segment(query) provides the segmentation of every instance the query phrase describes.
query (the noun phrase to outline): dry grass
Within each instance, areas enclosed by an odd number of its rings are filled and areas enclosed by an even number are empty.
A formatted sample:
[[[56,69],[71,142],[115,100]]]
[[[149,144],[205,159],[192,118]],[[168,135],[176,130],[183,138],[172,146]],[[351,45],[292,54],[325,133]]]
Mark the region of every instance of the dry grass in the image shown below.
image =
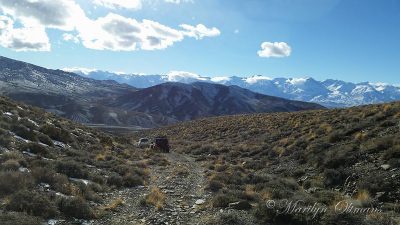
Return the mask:
[[[112,201],[112,202],[105,206],[101,207],[101,210],[108,211],[113,211],[117,210],[118,207],[123,205],[124,203],[123,199],[122,198],[118,198]]]
[[[178,166],[174,168],[173,174],[178,177],[183,177],[187,176],[190,172],[190,170],[187,166],[183,165],[178,165]]]
[[[153,187],[150,192],[145,198],[145,201],[147,205],[151,205],[155,207],[158,210],[162,210],[165,204],[166,198],[165,194],[157,187]]]
[[[97,154],[95,159],[98,161],[105,161],[106,159],[106,154],[104,153],[101,153]]]
[[[356,198],[359,201],[363,201],[361,202],[367,201],[371,199],[370,193],[366,190],[360,190],[357,195]]]

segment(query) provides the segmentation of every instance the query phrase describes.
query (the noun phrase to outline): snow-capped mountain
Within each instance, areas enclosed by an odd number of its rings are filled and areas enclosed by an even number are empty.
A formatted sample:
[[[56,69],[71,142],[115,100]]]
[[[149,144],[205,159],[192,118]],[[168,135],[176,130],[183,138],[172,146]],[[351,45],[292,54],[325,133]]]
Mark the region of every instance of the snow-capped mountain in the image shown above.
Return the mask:
[[[109,73],[97,73],[98,80],[59,70],[53,70],[0,56],[0,94],[16,100],[40,107],[67,118],[78,122],[98,125],[132,127],[157,127],[176,123],[180,121],[209,116],[238,114],[258,112],[283,112],[324,108],[317,104],[288,100],[256,93],[234,86],[229,87],[208,82],[190,84],[176,83],[175,81],[190,83],[197,81],[207,81],[207,78],[199,78],[195,74],[176,72],[171,73],[167,76],[138,76],[135,82],[152,87],[139,90],[129,85],[110,80],[109,78],[116,75]],[[152,85],[161,82],[173,82],[159,85]],[[118,78],[126,79],[130,77],[122,75]]]
[[[235,76],[229,77],[205,77],[195,74],[186,72],[174,71],[164,75],[142,75],[118,73],[113,73],[95,70],[85,70],[74,68],[76,69],[66,69],[67,71],[74,72],[83,76],[101,80],[114,80],[118,82],[128,84],[138,88],[145,88],[168,82],[179,82],[183,83],[202,82],[208,82],[226,85],[236,85],[262,94],[286,98],[288,99],[318,103],[328,107],[347,107],[359,105],[388,102],[400,100],[400,87],[381,83],[376,84],[367,82],[361,83],[353,83],[331,79],[323,81],[318,81],[311,78],[271,78],[264,76],[239,77]]]

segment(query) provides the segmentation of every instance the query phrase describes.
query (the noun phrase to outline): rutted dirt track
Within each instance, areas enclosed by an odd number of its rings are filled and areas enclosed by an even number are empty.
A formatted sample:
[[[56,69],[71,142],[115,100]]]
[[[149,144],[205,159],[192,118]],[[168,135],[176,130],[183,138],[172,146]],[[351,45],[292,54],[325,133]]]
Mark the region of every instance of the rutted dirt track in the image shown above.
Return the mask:
[[[195,162],[193,158],[173,152],[169,154],[165,154],[166,159],[170,162],[168,166],[155,166],[151,167],[151,178],[148,185],[144,187],[140,187],[122,190],[107,195],[107,201],[111,202],[116,199],[120,198],[124,201],[123,205],[118,207],[115,211],[98,221],[93,222],[94,225],[124,225],[149,224],[153,225],[164,224],[202,224],[201,222],[210,212],[207,213],[205,205],[202,200],[207,201],[210,196],[204,189],[206,182],[204,171],[199,162]],[[163,209],[159,210],[151,206],[144,206],[140,204],[141,200],[149,193],[154,186],[160,188],[167,198]]]

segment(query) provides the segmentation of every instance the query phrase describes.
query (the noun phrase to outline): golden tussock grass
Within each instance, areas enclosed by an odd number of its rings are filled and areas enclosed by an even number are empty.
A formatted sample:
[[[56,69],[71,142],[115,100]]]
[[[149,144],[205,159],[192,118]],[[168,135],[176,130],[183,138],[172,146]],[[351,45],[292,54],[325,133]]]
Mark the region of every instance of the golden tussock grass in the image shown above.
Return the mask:
[[[150,192],[145,198],[146,204],[151,205],[153,205],[156,209],[160,210],[163,209],[164,205],[165,205],[166,197],[164,193],[158,188],[157,187],[153,187]]]
[[[105,206],[101,207],[102,210],[107,211],[115,211],[118,207],[123,205],[124,203],[124,202],[122,198],[118,198],[112,201],[112,202]]]

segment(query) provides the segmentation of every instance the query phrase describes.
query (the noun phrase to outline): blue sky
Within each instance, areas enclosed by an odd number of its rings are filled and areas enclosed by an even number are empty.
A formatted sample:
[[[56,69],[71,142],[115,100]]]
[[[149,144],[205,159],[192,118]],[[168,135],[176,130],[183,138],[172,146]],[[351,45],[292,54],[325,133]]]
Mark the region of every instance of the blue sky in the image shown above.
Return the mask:
[[[355,82],[369,81],[400,84],[400,1],[394,0],[199,0],[179,1],[172,3],[167,0],[58,0],[61,2],[46,0],[37,0],[46,7],[37,7],[54,12],[44,18],[30,6],[30,0],[0,0],[0,55],[29,62],[50,68],[64,68],[79,67],[133,73],[164,74],[170,71],[186,71],[208,76],[246,76],[260,74],[272,77],[300,77],[309,76],[319,80],[331,78]],[[66,17],[64,10],[70,10],[70,17]],[[121,21],[129,25],[120,26]]]

